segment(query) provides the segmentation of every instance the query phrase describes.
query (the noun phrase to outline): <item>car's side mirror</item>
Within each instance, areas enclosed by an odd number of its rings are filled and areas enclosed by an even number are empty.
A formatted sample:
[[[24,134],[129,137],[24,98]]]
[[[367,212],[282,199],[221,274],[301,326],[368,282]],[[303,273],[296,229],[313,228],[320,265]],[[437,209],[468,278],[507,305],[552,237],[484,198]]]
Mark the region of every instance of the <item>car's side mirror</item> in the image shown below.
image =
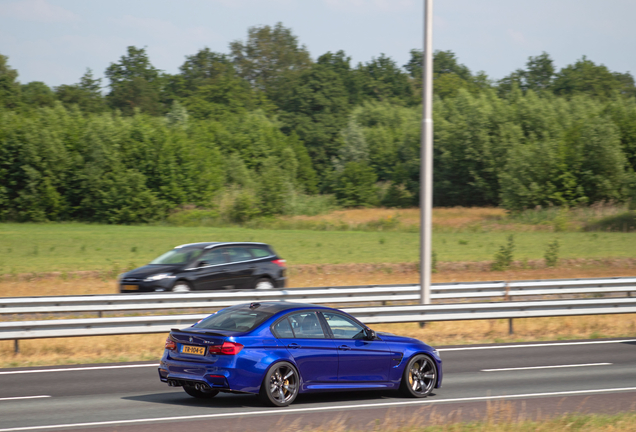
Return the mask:
[[[373,330],[369,328],[366,328],[365,331],[365,339],[370,340],[375,340],[377,337],[376,332]]]
[[[197,267],[201,267],[209,265],[210,264],[206,261],[200,261],[197,266]]]

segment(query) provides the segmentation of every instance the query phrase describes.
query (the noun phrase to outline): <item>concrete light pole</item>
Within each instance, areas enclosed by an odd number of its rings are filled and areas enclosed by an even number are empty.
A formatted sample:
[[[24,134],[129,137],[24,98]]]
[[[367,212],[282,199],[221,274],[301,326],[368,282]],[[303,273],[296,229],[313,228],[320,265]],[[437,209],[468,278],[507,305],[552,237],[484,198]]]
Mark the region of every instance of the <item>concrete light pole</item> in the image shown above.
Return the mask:
[[[432,42],[433,0],[425,0],[424,13],[424,40],[423,63],[423,109],[421,143],[420,155],[421,159],[420,166],[420,270],[421,304],[430,304],[431,265],[432,251],[432,201],[433,161],[433,130],[432,107]]]

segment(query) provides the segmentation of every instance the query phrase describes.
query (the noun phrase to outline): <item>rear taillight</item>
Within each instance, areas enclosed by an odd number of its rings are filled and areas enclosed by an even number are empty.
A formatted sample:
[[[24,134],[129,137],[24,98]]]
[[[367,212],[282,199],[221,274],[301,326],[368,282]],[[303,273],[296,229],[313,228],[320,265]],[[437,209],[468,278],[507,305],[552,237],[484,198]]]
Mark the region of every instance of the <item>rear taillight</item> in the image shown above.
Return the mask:
[[[177,345],[175,341],[169,336],[167,337],[165,344],[165,348],[173,351],[177,349]]]
[[[273,260],[272,263],[276,264],[281,267],[285,268],[286,266],[286,260],[280,259],[275,259],[277,260]]]
[[[233,342],[226,341],[221,345],[209,346],[209,353],[212,354],[235,355],[239,353],[242,350],[243,346],[242,344]]]

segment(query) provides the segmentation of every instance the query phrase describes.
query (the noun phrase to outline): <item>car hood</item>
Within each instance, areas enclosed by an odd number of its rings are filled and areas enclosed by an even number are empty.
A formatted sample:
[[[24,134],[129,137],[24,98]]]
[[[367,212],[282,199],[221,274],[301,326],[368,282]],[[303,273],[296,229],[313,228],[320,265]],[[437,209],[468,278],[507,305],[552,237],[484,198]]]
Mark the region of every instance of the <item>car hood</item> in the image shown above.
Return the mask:
[[[124,277],[145,278],[156,274],[173,272],[183,267],[182,265],[146,265],[130,271],[123,274],[123,278]]]

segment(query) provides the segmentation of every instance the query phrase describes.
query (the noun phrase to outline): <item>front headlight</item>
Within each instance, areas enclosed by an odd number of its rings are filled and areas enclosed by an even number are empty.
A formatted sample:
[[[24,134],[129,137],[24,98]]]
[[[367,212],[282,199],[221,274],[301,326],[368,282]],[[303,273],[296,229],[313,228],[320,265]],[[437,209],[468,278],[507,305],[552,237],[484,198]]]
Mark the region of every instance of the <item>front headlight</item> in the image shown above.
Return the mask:
[[[148,277],[143,281],[148,282],[162,280],[168,278],[173,278],[175,277],[170,274],[172,273],[161,273],[163,274],[158,274],[151,276]]]

